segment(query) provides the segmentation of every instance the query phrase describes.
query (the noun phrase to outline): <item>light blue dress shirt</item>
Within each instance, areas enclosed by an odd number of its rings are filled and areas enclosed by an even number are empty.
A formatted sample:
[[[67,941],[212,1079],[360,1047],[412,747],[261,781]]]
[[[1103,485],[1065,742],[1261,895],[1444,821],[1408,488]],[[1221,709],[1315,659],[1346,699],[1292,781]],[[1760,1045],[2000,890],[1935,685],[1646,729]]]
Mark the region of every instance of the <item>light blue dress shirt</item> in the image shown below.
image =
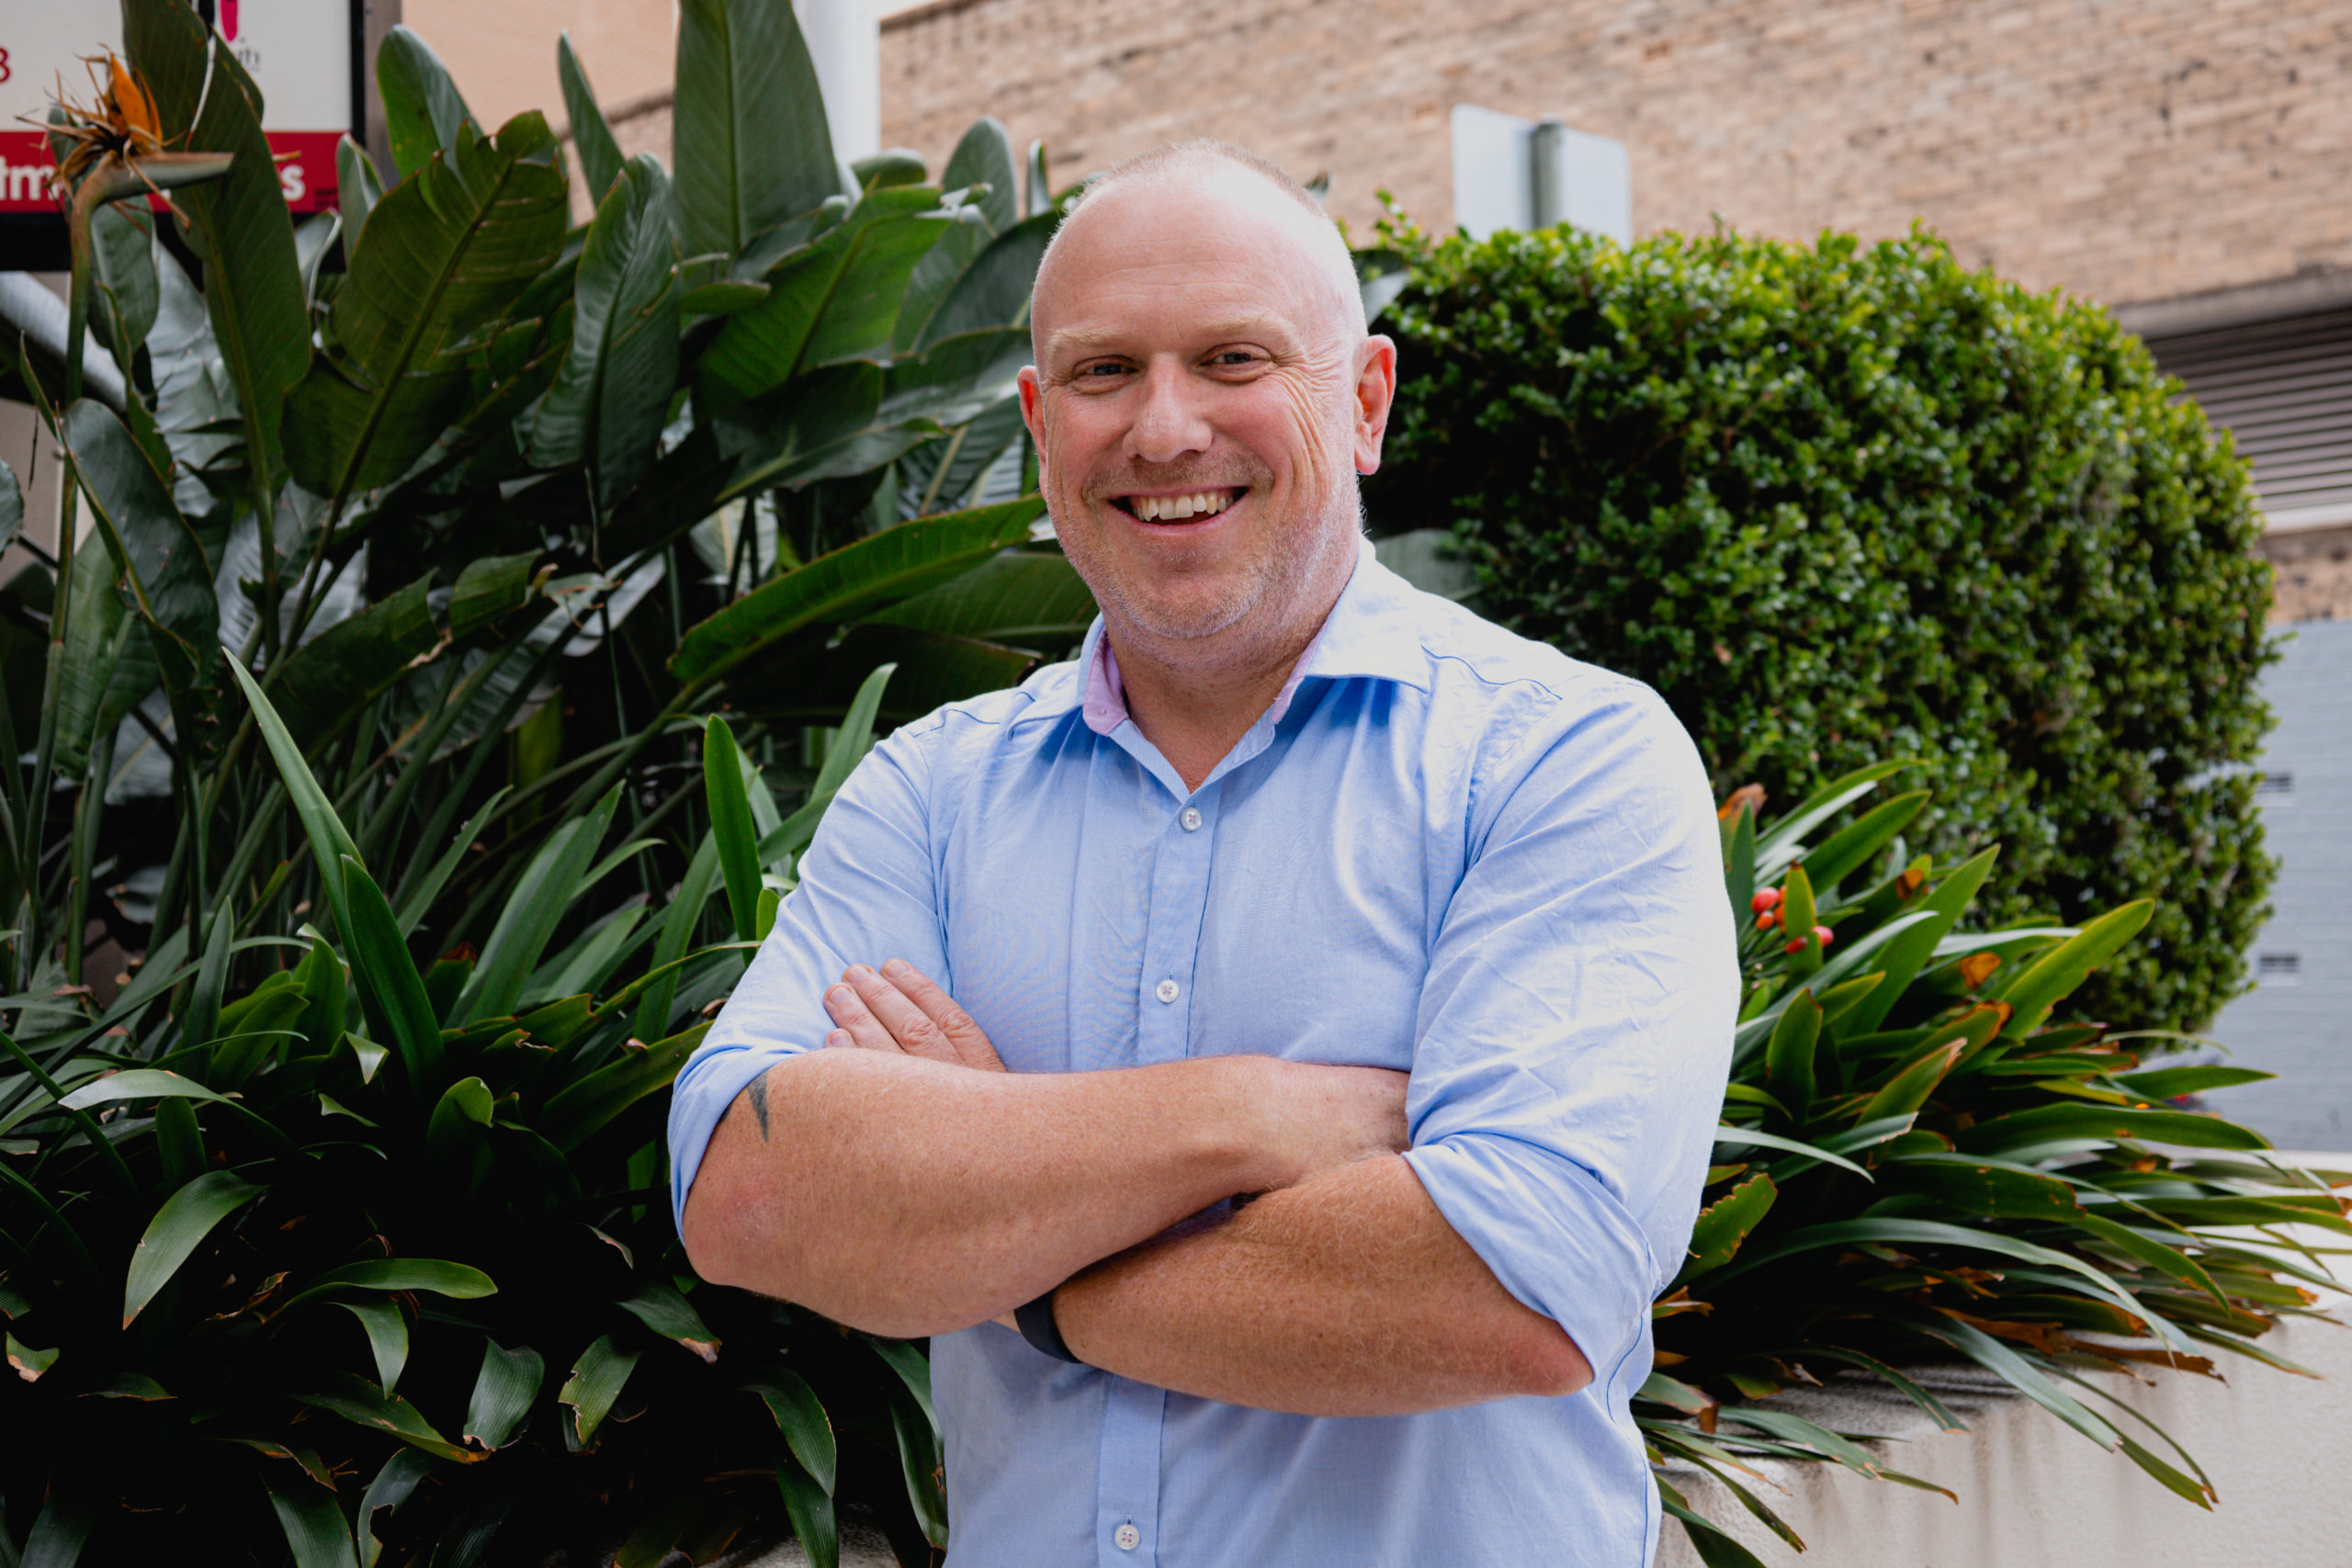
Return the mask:
[[[1727,1071],[1736,1010],[1736,956],[1713,806],[1701,763],[1682,728],[1650,689],[1510,634],[1386,571],[1364,545],[1350,583],[1280,699],[1194,791],[1128,718],[1098,620],[1079,660],[899,728],[859,766],[827,815],[771,935],[675,1087],[669,1133],[680,1210],[715,1124],[752,1077],[830,1032],[820,997],[848,964],[903,957],[949,987],[1015,1072],[1089,1071],[1235,1052],[1410,1070],[1408,1162],[1443,1214],[1518,1300],[1563,1325],[1595,1370],[1587,1390],[1389,1418],[1311,1418],[1202,1400],[1047,1358],[993,1323],[932,1340],[933,1381],[946,1445],[952,1568],[1638,1568],[1656,1550],[1659,1505],[1627,1402],[1652,1367],[1649,1304],[1684,1258]]]

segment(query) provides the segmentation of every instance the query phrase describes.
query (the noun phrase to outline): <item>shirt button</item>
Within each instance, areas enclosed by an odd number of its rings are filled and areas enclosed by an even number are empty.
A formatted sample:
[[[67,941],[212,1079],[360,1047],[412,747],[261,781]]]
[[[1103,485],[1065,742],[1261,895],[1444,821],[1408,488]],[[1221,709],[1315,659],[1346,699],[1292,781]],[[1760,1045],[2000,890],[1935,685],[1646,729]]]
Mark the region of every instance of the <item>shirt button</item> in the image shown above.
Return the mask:
[[[1203,824],[1204,819],[1201,812],[1196,808],[1188,807],[1181,814],[1179,819],[1181,825],[1185,831],[1190,832],[1199,829]]]
[[[1140,1545],[1141,1534],[1136,1526],[1130,1522],[1120,1525],[1114,1533],[1114,1540],[1118,1548],[1124,1551],[1133,1551]]]
[[[1179,997],[1181,988],[1177,981],[1172,978],[1163,978],[1156,987],[1156,994],[1159,1000],[1164,1004],[1173,1003]]]

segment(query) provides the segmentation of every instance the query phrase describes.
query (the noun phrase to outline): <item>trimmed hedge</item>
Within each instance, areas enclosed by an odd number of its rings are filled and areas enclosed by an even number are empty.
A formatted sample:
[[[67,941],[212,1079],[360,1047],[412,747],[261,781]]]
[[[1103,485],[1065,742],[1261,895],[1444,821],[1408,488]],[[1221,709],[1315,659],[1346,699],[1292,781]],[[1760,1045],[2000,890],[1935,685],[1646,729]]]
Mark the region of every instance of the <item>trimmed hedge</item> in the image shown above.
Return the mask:
[[[1450,525],[1478,569],[1480,608],[1507,626],[1653,683],[1693,732],[1720,793],[1753,780],[1783,802],[1882,756],[1916,756],[1939,809],[1913,837],[1939,859],[1997,840],[2006,853],[1978,908],[1994,924],[2052,911],[2069,920],[2148,895],[2161,901],[2145,940],[2078,994],[2089,1017],[2193,1028],[2237,991],[2271,878],[2246,772],[2269,722],[2256,694],[2271,589],[2245,463],[2105,310],[1964,269],[1926,232],[1873,245],[1832,233],[1812,247],[1730,234],[1661,235],[1625,249],[1570,229],[1433,242],[1404,225],[1385,232],[1410,264],[1410,283],[1383,322],[1400,344],[1403,382],[1385,468],[1366,491],[1375,533]]]

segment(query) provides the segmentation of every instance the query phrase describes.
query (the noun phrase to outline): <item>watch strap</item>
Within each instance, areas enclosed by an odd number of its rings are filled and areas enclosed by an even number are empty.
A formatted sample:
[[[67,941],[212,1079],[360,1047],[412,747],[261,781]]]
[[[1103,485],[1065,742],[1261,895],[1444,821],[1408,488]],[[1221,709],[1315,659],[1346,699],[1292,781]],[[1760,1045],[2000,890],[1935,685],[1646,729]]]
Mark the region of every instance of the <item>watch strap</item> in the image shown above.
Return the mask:
[[[1022,1337],[1039,1352],[1066,1362],[1084,1364],[1069,1348],[1057,1325],[1054,1303],[1057,1286],[1015,1309],[1014,1317]]]

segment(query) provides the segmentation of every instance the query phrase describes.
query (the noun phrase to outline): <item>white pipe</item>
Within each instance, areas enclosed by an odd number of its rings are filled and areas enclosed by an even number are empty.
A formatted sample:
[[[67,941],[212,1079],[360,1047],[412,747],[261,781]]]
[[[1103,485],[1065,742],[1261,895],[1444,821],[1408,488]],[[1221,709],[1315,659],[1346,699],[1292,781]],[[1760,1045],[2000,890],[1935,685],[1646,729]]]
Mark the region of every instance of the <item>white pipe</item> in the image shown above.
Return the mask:
[[[835,156],[844,163],[853,163],[880,151],[878,6],[876,0],[796,0],[796,8],[823,93]]]

